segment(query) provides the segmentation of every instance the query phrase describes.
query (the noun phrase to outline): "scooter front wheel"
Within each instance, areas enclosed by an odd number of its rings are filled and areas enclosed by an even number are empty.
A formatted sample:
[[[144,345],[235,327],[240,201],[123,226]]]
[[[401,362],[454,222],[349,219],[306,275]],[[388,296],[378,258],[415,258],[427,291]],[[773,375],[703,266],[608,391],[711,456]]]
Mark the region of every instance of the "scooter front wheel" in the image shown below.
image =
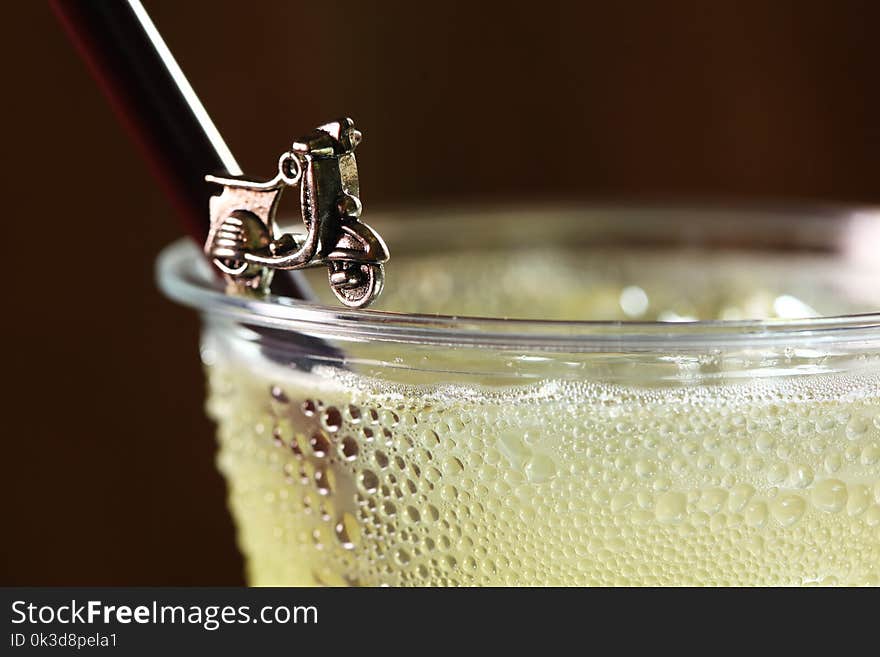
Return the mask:
[[[362,308],[366,307],[379,296],[384,285],[384,265],[376,263],[339,262],[333,262],[328,269],[330,286],[334,294],[341,303],[348,307],[355,308]]]

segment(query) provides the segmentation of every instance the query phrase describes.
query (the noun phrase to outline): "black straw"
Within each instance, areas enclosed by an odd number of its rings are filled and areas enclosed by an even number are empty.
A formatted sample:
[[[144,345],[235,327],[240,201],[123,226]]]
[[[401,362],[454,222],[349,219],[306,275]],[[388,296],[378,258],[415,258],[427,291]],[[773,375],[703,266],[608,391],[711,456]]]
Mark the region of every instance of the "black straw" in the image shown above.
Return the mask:
[[[153,172],[177,209],[187,231],[200,245],[206,239],[209,227],[208,201],[213,190],[203,177],[209,173],[232,175],[242,174],[237,163],[181,71],[139,0],[50,0],[53,9],[123,124],[144,153]],[[285,272],[288,276],[276,276],[273,290],[277,293],[300,298],[310,298],[307,285],[299,272]]]

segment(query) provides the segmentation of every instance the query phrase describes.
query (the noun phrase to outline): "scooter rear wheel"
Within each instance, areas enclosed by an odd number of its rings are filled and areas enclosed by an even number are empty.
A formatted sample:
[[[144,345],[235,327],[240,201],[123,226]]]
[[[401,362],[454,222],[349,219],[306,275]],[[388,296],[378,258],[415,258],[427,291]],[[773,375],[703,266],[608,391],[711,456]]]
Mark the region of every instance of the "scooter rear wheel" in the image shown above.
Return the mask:
[[[328,267],[328,274],[331,289],[339,301],[347,307],[356,308],[362,308],[366,307],[379,296],[384,285],[384,265],[375,263],[334,263],[335,266]]]

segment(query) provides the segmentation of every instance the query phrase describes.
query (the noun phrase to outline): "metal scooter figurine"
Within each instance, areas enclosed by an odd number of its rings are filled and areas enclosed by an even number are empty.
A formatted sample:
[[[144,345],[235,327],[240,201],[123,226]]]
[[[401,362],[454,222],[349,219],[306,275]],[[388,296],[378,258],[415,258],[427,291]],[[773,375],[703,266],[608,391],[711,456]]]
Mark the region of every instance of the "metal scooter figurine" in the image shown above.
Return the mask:
[[[230,289],[239,293],[268,291],[273,269],[289,270],[324,265],[328,267],[330,286],[336,297],[347,306],[357,308],[365,307],[381,293],[384,280],[384,264],[389,258],[388,250],[380,236],[367,225],[359,221],[361,210],[358,175],[354,152],[362,137],[348,117],[321,126],[310,134],[295,141],[291,149],[280,157],[277,176],[268,182],[256,182],[243,179],[207,176],[206,180],[224,186],[222,193],[210,199],[211,228],[205,246],[205,252],[223,274]],[[301,190],[301,210],[306,234],[279,234],[275,214],[283,189],[300,184]]]

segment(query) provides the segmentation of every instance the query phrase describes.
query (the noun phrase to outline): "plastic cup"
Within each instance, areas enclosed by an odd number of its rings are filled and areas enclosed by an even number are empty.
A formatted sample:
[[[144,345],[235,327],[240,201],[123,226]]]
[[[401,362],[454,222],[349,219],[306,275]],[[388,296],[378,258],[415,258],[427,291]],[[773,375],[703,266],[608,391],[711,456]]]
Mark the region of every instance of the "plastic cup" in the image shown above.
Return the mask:
[[[880,583],[880,327],[876,262],[880,217],[869,210],[627,207],[451,211],[416,218],[372,217],[393,252],[380,310],[357,311],[281,298],[258,299],[226,296],[194,245],[180,241],[162,252],[157,269],[166,295],[198,310],[203,318],[201,354],[208,380],[208,412],[218,425],[219,457],[252,585],[775,585]]]

